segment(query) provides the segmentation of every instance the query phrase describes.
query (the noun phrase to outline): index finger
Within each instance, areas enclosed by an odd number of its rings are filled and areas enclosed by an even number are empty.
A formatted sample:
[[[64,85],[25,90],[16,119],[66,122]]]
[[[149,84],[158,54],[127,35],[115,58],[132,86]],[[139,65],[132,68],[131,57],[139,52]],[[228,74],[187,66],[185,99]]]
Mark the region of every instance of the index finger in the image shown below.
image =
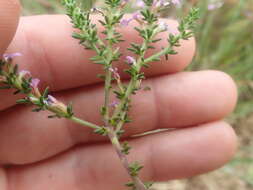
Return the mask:
[[[12,39],[16,31],[16,30],[18,23],[20,11],[20,6],[18,1],[16,0],[1,0],[0,3],[0,56],[2,55],[8,46]]]

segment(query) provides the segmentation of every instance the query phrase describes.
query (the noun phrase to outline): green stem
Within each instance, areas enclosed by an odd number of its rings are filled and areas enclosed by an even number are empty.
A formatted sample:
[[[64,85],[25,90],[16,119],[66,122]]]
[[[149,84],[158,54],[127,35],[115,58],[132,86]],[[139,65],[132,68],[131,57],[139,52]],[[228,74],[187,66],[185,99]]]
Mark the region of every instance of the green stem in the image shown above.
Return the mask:
[[[108,125],[109,117],[109,103],[110,95],[111,81],[112,75],[110,70],[108,69],[110,68],[106,68],[106,72],[105,85],[105,93],[104,106],[106,111],[105,112],[105,117],[104,115],[105,122],[106,127]]]
[[[127,172],[131,178],[134,183],[137,190],[147,190],[147,189],[144,184],[140,179],[138,176],[133,176],[131,175],[131,171],[129,167],[130,165],[128,160],[125,154],[123,153],[122,152],[122,147],[119,141],[115,132],[110,128],[108,135],[113,146],[116,151],[117,154],[122,164],[127,171]]]
[[[69,119],[70,120],[81,125],[89,127],[95,129],[101,129],[101,127],[92,123],[89,122],[73,116],[67,119]]]
[[[130,81],[126,91],[125,96],[121,99],[120,103],[116,108],[112,116],[112,118],[115,118],[121,111],[124,105],[128,99],[131,94],[133,89],[136,85],[137,81],[136,79],[132,78]]]
[[[126,110],[125,112],[121,113],[121,119],[116,126],[116,135],[119,131],[120,133],[120,131],[125,123],[125,121],[123,120],[126,114]]]
[[[131,94],[133,90],[136,86],[138,81],[136,78],[132,77],[127,88],[125,95],[123,98],[120,103],[115,110],[112,117],[113,118],[120,114],[120,112],[121,112],[124,105],[128,99]],[[146,41],[144,41],[142,45],[142,48],[146,51],[143,51],[142,55],[140,55],[138,59],[136,64],[137,66],[137,70],[139,73],[144,62],[142,61],[144,57],[148,46],[148,42]],[[118,131],[122,127],[124,123],[120,124],[118,124],[117,129]],[[121,114],[125,114],[124,111]]]
[[[168,47],[159,52],[149,57],[144,60],[144,64],[150,63],[151,62],[159,58],[167,53],[171,48],[172,47]]]
[[[108,53],[106,57],[107,59],[105,69],[106,74],[105,75],[105,84],[104,88],[105,96],[104,103],[105,113],[104,118],[105,126],[108,126],[110,117],[109,114],[109,107],[110,95],[112,79],[112,73],[110,70],[111,66],[112,68],[113,52],[113,43],[111,39],[113,38],[115,28],[114,25],[116,24],[111,24],[110,22],[107,27],[107,38],[108,42],[107,47]],[[109,11],[108,14],[108,18],[111,19],[114,17],[115,9],[112,9],[112,11]]]

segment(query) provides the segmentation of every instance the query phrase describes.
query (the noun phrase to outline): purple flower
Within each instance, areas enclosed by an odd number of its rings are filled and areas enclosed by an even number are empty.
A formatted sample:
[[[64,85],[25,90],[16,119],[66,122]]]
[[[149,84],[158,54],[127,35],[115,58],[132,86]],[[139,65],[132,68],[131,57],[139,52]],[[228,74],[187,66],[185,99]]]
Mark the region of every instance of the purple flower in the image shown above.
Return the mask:
[[[118,107],[116,106],[120,103],[119,102],[115,100],[108,106],[113,107]]]
[[[122,27],[123,26],[128,26],[128,24],[134,19],[131,18],[129,19],[122,19],[120,23]]]
[[[181,0],[172,0],[171,2],[175,5],[179,6],[181,4]]]
[[[113,68],[115,69],[111,68],[109,70],[113,73],[114,77],[116,80],[120,80],[120,76],[118,72],[118,68]]]
[[[165,7],[169,5],[171,3],[165,0],[158,0],[154,2],[154,6],[157,7]]]
[[[169,26],[167,30],[170,34],[177,35],[180,33],[178,29],[170,27]]]
[[[160,21],[159,24],[159,29],[163,31],[169,30],[168,29],[168,24],[166,22],[162,21]]]
[[[145,4],[143,0],[136,0],[135,5],[134,3],[135,7],[141,8],[144,8],[145,6]]]
[[[141,16],[139,12],[138,11],[134,13],[133,13],[132,17],[135,21],[136,20],[140,19]]]
[[[163,0],[161,0],[161,6],[165,6],[164,7],[169,5],[170,3],[170,2]]]
[[[34,89],[38,88],[38,84],[40,83],[40,80],[36,78],[33,78],[31,82],[30,81],[30,86]]]
[[[53,111],[53,112],[61,115],[62,114],[67,114],[67,106],[61,102],[56,99],[56,98],[51,95],[48,95],[47,100],[46,98],[45,105],[46,103],[49,107],[50,105],[50,110]]]
[[[14,53],[6,54],[8,53],[3,54],[3,59],[6,61],[13,59],[15,57],[22,56],[22,54],[17,52],[18,53]]]
[[[54,104],[58,103],[57,99],[50,95],[48,95],[47,100],[47,104],[51,105]]]
[[[31,75],[30,71],[25,70],[21,70],[19,73],[19,76],[23,77],[23,76],[27,75]]]
[[[209,11],[213,10],[218,9],[222,7],[224,3],[222,2],[217,2],[215,3],[210,3],[208,6],[208,10],[211,10]]]
[[[130,65],[132,65],[136,63],[136,61],[133,57],[129,56],[126,56],[126,62]]]

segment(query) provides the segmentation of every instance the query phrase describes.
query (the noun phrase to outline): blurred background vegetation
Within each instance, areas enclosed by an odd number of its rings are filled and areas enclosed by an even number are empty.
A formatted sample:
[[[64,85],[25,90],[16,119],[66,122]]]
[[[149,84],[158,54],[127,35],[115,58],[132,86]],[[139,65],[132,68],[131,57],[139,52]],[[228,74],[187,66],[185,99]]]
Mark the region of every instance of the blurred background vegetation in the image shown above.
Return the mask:
[[[211,10],[208,9],[208,5],[218,2],[217,0],[184,0],[184,5],[178,11],[170,13],[172,17],[176,15],[181,16],[187,13],[189,9],[192,5],[196,5],[200,7],[201,11],[201,17],[200,22],[196,31],[196,39],[198,45],[196,55],[192,63],[186,70],[193,70],[212,69],[221,70],[231,75],[237,82],[239,89],[239,102],[236,111],[227,119],[234,127],[239,137],[239,150],[237,155],[231,162],[221,169],[206,175],[201,176],[190,179],[157,184],[155,189],[164,190],[243,190],[253,190],[253,143],[252,139],[253,131],[253,101],[253,0],[226,0],[221,7]],[[48,14],[64,13],[60,0],[21,0],[23,7],[23,15]],[[85,8],[92,6],[95,0],[82,0]]]

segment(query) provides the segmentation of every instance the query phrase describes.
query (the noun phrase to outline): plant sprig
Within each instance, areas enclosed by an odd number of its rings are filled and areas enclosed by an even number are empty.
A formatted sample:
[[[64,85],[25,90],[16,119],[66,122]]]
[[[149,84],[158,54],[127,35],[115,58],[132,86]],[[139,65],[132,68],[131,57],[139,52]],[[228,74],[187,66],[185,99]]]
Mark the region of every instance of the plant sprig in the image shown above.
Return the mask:
[[[179,47],[182,40],[187,40],[193,36],[194,28],[200,12],[197,8],[193,8],[190,12],[179,24],[177,33],[173,33],[169,32],[169,27],[166,23],[159,20],[159,12],[166,7],[179,4],[180,0],[138,0],[137,4],[143,9],[139,12],[135,12],[131,18],[124,18],[125,12],[124,8],[129,2],[129,0],[104,0],[104,7],[100,8],[93,7],[91,10],[82,10],[76,0],[61,0],[66,9],[67,14],[70,18],[74,28],[78,30],[71,35],[86,49],[94,51],[97,54],[89,59],[94,63],[102,65],[104,72],[100,77],[104,80],[104,103],[101,107],[101,118],[104,124],[100,126],[75,117],[72,104],[66,105],[59,101],[51,95],[47,87],[43,92],[38,89],[39,79],[33,78],[29,71],[18,71],[18,66],[12,63],[12,59],[21,54],[9,54],[4,56],[0,63],[0,81],[3,85],[0,89],[16,89],[15,94],[22,93],[26,95],[26,97],[17,101],[20,104],[32,104],[37,107],[32,111],[38,112],[44,110],[49,111],[54,114],[47,117],[52,118],[65,118],[77,123],[94,129],[94,133],[108,137],[118,156],[122,164],[128,173],[132,181],[125,185],[133,190],[145,190],[150,189],[152,183],[148,182],[142,182],[139,176],[143,166],[137,162],[129,162],[127,156],[130,153],[131,147],[127,141],[121,142],[120,139],[124,132],[124,124],[131,122],[129,111],[131,108],[131,96],[136,94],[142,87],[142,82],[145,78],[145,73],[141,71],[143,67],[149,67],[149,63],[153,62],[160,61],[161,57],[177,54],[175,47]],[[118,32],[117,28],[127,26],[133,19],[140,25],[135,27],[136,32],[142,39],[142,43],[130,43],[128,50],[133,56],[129,55],[125,57],[125,62],[128,67],[125,71],[130,77],[130,82],[123,82],[117,68],[113,65],[122,58],[122,52],[118,44],[123,41],[122,34]],[[151,49],[155,49],[154,44],[162,40],[157,36],[163,32],[168,32],[167,45],[156,53],[148,57],[146,52]],[[96,23],[95,25],[91,19],[93,12],[100,14],[102,19],[98,20],[104,30],[99,31]],[[111,99],[116,99],[111,102]]]
[[[73,108],[71,102],[67,105],[59,101],[51,95],[49,93],[49,88],[46,88],[42,93],[39,89],[39,84],[40,80],[36,78],[32,78],[31,72],[24,70],[18,71],[18,65],[12,62],[14,57],[21,56],[21,53],[15,53],[13,54],[5,54],[0,62],[0,83],[2,84],[1,89],[15,89],[14,93],[15,95],[20,93],[26,95],[26,97],[16,101],[17,104],[24,104],[33,105],[37,106],[31,110],[34,112],[38,112],[46,110],[50,111],[54,115],[49,115],[48,118],[65,118],[88,127],[95,129],[95,131],[103,129],[103,127],[94,124],[84,120],[78,118],[74,116]]]

